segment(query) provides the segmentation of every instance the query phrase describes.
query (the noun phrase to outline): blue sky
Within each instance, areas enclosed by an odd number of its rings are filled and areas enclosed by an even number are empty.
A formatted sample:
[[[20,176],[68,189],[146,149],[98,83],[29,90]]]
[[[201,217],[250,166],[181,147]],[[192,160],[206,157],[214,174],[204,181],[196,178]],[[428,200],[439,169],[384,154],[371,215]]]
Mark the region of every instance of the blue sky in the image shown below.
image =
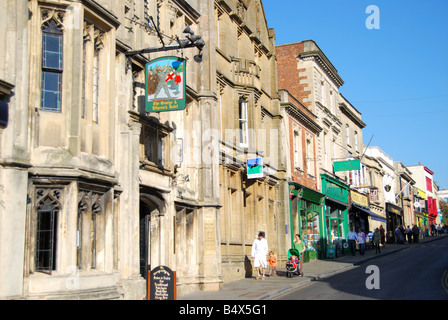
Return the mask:
[[[275,29],[277,45],[312,39],[316,42],[337,69],[345,83],[339,90],[362,114],[362,119],[368,126],[363,129],[364,144],[368,144],[373,135],[370,146],[378,146],[395,161],[399,161],[408,166],[416,165],[420,162],[435,172],[434,179],[441,189],[448,186],[448,0],[369,0],[315,0],[311,1],[291,0],[263,0],[268,27]],[[379,10],[379,29],[367,29],[366,22],[372,13],[365,13],[368,5],[376,5]]]

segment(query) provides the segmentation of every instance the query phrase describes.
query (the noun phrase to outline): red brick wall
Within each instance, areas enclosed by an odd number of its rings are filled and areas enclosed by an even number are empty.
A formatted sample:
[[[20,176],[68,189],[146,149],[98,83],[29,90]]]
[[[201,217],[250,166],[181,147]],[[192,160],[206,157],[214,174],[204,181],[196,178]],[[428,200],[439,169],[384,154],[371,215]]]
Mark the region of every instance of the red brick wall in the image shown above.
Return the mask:
[[[285,89],[304,105],[309,109],[312,103],[303,101],[311,94],[310,87],[306,80],[308,80],[306,76],[299,76],[300,71],[301,72],[306,70],[297,68],[299,54],[304,51],[304,47],[303,43],[294,43],[292,44],[276,46],[276,53],[278,64],[278,89]]]

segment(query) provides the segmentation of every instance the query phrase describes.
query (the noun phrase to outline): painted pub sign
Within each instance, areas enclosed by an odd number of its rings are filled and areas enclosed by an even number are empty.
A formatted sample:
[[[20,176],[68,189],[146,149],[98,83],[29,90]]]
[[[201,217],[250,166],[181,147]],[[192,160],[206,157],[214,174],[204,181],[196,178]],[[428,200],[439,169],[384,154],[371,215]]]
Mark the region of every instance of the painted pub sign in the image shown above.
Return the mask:
[[[158,112],[184,110],[186,106],[186,86],[185,82],[186,66],[186,60],[179,57],[170,56],[168,57],[163,57],[152,60],[145,65],[145,71],[146,85],[145,108],[146,112]]]

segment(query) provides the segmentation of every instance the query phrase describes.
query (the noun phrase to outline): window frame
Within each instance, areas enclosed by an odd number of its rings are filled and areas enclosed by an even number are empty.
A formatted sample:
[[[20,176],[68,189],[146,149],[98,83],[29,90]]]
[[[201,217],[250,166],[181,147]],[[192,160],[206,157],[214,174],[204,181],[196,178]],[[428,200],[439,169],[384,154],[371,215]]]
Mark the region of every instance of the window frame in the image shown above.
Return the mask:
[[[41,70],[41,95],[40,110],[44,111],[61,113],[62,107],[62,93],[63,71],[63,64],[64,60],[63,53],[63,48],[64,44],[63,37],[63,32],[61,27],[57,25],[57,22],[52,19],[42,28],[42,56],[41,63],[42,61]],[[57,52],[58,56],[57,66],[51,65],[50,66],[49,55],[55,55],[56,51],[48,51],[50,37],[57,38],[59,43],[58,46],[59,51]],[[55,75],[58,77],[57,84],[57,91],[47,89],[47,84],[46,76],[50,75]],[[51,93],[56,94],[56,108],[50,107],[46,104],[47,99],[46,94]]]
[[[240,147],[247,147],[249,146],[248,123],[248,105],[246,100],[242,98],[240,98],[238,104],[239,102],[239,119],[240,141]]]

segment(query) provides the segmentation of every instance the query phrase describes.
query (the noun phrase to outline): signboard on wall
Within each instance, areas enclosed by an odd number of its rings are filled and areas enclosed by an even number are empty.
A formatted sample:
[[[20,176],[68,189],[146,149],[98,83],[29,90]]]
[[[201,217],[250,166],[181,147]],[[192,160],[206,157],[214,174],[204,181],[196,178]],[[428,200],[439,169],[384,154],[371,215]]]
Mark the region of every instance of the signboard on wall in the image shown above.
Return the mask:
[[[253,159],[248,159],[246,160],[247,170],[247,178],[250,179],[262,178],[263,176],[263,163],[262,158],[251,158]]]
[[[172,270],[165,266],[158,266],[149,273],[148,280],[149,278],[148,299],[151,300],[176,300],[176,275]]]
[[[170,56],[168,57],[163,57],[152,60],[145,65],[145,77],[146,81],[145,100],[145,108],[146,112],[155,112],[176,111],[185,109],[186,105],[186,60],[179,57]]]
[[[360,170],[360,163],[361,163],[360,159],[356,159],[358,160],[352,160],[344,161],[334,162],[334,172],[345,171]]]
[[[351,200],[353,203],[358,204],[362,206],[367,208],[369,205],[367,196],[357,192],[353,190],[351,190],[350,193]]]

